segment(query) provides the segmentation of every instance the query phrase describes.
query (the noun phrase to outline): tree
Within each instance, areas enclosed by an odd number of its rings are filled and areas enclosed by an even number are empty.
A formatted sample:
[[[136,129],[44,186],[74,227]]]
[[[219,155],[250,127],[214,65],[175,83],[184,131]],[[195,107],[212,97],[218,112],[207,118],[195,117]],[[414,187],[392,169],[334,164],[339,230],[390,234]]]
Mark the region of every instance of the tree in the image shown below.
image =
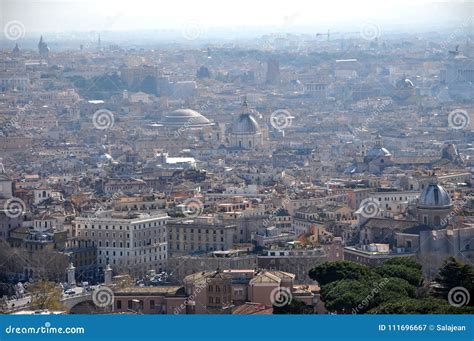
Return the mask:
[[[355,309],[360,309],[362,313],[367,307],[366,305],[362,303],[366,298],[370,296],[370,287],[365,282],[357,280],[347,279],[337,281],[324,285],[321,289],[321,296],[324,301],[326,309],[331,312],[344,313],[351,313]]]
[[[383,265],[401,265],[407,267],[416,269],[421,270],[422,268],[421,264],[417,263],[416,260],[411,257],[393,257],[384,262]]]
[[[471,294],[474,290],[474,267],[468,264],[463,263],[458,261],[453,257],[448,257],[444,262],[442,266],[439,270],[436,280],[441,286],[439,290],[439,295],[445,298],[447,298],[449,292],[452,288],[457,287],[463,287],[467,289]],[[474,298],[472,298],[470,305],[474,304]]]
[[[368,311],[371,314],[474,314],[474,308],[470,307],[452,307],[443,300],[431,297],[429,298],[419,299],[407,298],[400,300],[392,300],[384,303]]]
[[[318,281],[319,285],[323,285],[340,280],[347,279],[360,280],[374,275],[367,266],[361,265],[353,262],[347,261],[335,261],[333,262],[326,262],[319,265],[309,271],[309,277],[314,280]]]
[[[32,305],[39,309],[58,310],[65,310],[65,308],[61,302],[62,294],[62,290],[56,283],[47,281],[40,280],[28,286],[28,290],[32,298]]]
[[[273,306],[273,314],[314,314],[314,307],[310,305],[307,305],[303,302],[292,298],[290,302],[287,304],[283,306]]]
[[[379,274],[384,277],[394,277],[403,279],[415,286],[419,286],[422,282],[423,278],[421,270],[421,267],[418,267],[416,262],[408,262],[402,258],[394,258],[386,262],[382,265],[376,268],[375,271]]]

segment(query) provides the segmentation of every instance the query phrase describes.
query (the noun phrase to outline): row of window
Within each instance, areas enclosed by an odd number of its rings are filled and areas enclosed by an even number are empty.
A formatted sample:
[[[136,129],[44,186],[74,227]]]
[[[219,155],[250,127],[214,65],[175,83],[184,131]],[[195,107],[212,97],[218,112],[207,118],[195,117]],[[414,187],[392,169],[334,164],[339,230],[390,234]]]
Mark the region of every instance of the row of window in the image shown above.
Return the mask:
[[[151,249],[145,250],[140,250],[138,251],[138,255],[145,255],[147,252],[147,250],[150,255],[152,253],[163,252],[161,251],[165,252],[166,250],[166,246],[163,246],[163,250],[162,251],[161,247],[157,248],[155,246],[154,250],[150,248]],[[103,251],[106,254],[104,255],[109,255],[109,251],[107,250],[104,251],[100,250],[98,252],[101,256]],[[120,252],[120,256],[122,256],[123,251],[110,251],[115,257],[116,253],[116,252]],[[137,256],[137,251],[134,251],[134,256]],[[127,251],[127,256],[130,256],[130,253],[131,252]]]
[[[182,238],[177,238],[178,241],[186,241],[187,239],[186,235],[184,236],[185,237],[181,236]],[[169,241],[175,240],[171,234],[169,237]],[[216,236],[213,236],[213,242],[216,242],[217,240]],[[198,236],[197,242],[198,241],[202,241],[201,236]],[[204,239],[209,242],[210,240],[209,236],[206,237],[208,238]],[[222,242],[224,242],[224,237],[221,237],[220,240]],[[191,238],[190,240],[195,240],[195,238]]]
[[[166,224],[166,221],[162,220],[159,221],[157,221],[146,224],[147,223],[143,224],[132,225],[133,229],[133,230],[146,228],[153,227],[161,226]],[[88,225],[86,224],[83,225],[79,224],[78,227],[88,229]],[[124,229],[122,225],[117,226],[118,229],[120,230]],[[115,231],[116,226],[112,224],[111,229]],[[95,229],[95,225],[93,223],[90,227],[91,229]],[[105,225],[104,227],[107,231],[109,229],[109,225]],[[102,229],[102,225],[98,225],[97,227],[98,229]],[[126,230],[129,230],[130,226],[126,226]]]
[[[134,248],[148,246],[152,245],[152,239],[147,239],[149,240],[145,241],[134,242],[133,245]],[[109,241],[105,241],[104,246],[105,244],[105,248],[110,246],[114,248],[117,247],[117,244],[114,240],[110,245]],[[166,239],[162,238],[158,238],[160,239],[154,239],[154,243],[153,244],[155,245],[159,243],[164,243]],[[121,240],[118,244],[119,249],[120,248],[124,248],[124,244]],[[126,248],[130,248],[132,247],[130,243],[131,242],[126,242],[125,246]],[[98,247],[102,247],[103,245],[101,240],[99,240],[98,243]],[[160,250],[161,252],[161,248],[160,246]]]

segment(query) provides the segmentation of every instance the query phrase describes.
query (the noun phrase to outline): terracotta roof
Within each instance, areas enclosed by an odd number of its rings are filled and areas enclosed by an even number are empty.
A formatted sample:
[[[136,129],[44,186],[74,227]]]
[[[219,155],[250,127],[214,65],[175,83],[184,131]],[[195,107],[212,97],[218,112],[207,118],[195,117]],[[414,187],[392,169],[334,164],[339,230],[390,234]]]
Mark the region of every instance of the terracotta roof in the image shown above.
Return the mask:
[[[257,303],[248,302],[244,304],[233,309],[232,314],[241,315],[268,314],[273,314],[273,307],[264,305]]]

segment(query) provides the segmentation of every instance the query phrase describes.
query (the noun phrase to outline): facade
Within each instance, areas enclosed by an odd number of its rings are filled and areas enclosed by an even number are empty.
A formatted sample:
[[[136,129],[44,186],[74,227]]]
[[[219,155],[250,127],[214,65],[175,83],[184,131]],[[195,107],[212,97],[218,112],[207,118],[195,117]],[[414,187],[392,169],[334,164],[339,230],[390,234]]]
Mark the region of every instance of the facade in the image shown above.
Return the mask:
[[[293,249],[275,249],[265,250],[262,255],[258,255],[258,268],[269,270],[276,270],[286,272],[290,272],[294,274],[294,279],[295,283],[305,284],[314,282],[307,276],[310,270],[319,264],[328,260],[326,254],[322,248],[295,248]]]
[[[230,249],[236,240],[237,228],[236,224],[228,224],[219,222],[212,218],[201,217],[193,219],[178,221],[169,221],[167,228],[168,234],[169,256],[174,257],[181,255],[187,255],[195,253],[203,253],[220,250],[222,251]]]
[[[293,297],[309,305],[316,306],[317,302],[315,292],[309,290],[297,290],[294,284],[294,275],[283,271],[272,271],[251,269],[233,270],[222,270],[218,269],[215,271],[194,273],[188,276],[184,279],[185,290],[190,299],[186,303],[188,313],[203,314],[213,313],[230,314],[240,306],[249,303],[257,303],[267,307],[271,307],[275,299],[275,292],[282,290],[291,292]]]
[[[253,269],[258,266],[257,255],[239,250],[229,250],[225,251],[215,251],[211,253],[197,256],[182,256],[169,258],[168,263],[168,269],[174,279],[181,281],[188,275],[202,271],[210,271],[219,267],[232,270],[239,269]]]
[[[141,287],[121,288],[114,291],[113,313],[148,314],[173,314],[177,308],[183,304],[186,300],[183,288],[179,286],[165,286],[161,287]]]
[[[77,217],[73,222],[73,235],[79,239],[93,241],[98,251],[97,259],[99,268],[109,264],[117,272],[126,272],[143,277],[148,270],[164,271],[168,257],[168,246],[166,232],[166,224],[169,217],[165,214],[148,215],[144,214],[125,214],[107,211],[100,217],[95,216],[89,217]]]
[[[416,253],[412,251],[413,252],[404,252],[404,250],[397,252],[391,251],[388,244],[371,244],[362,248],[350,247],[344,247],[344,260],[350,261],[365,265],[373,266],[377,266],[382,264],[387,260],[396,257],[409,257],[416,258]]]

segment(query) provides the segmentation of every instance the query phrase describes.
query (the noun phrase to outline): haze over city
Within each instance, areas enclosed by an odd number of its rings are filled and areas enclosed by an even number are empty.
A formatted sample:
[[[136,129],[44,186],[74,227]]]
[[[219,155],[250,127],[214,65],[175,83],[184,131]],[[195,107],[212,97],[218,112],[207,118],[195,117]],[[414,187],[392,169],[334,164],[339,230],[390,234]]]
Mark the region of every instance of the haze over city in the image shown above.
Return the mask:
[[[0,0],[0,313],[16,315],[225,315],[468,314],[474,313],[474,144],[474,93],[473,2],[413,0],[307,1],[186,1]],[[467,339],[469,328],[457,321],[411,326],[440,335],[455,332]],[[393,325],[378,324],[380,333]]]

